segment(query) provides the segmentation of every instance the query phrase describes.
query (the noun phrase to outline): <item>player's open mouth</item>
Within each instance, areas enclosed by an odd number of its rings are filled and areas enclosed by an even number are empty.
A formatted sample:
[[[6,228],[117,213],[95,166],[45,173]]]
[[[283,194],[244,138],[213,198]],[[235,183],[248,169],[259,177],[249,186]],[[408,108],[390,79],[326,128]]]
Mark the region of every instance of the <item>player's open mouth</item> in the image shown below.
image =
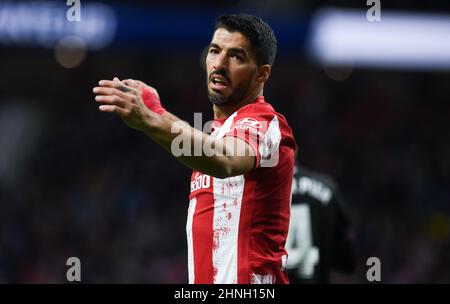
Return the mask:
[[[217,76],[215,75],[210,77],[211,88],[214,90],[222,90],[228,87],[229,85],[228,83],[223,76]]]

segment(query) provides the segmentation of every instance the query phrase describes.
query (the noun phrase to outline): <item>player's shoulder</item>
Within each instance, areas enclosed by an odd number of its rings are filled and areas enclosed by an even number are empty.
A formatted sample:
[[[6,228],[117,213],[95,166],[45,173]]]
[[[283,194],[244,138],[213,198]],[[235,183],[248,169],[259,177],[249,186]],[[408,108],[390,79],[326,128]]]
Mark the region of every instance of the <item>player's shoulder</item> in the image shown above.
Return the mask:
[[[282,114],[278,113],[270,103],[265,100],[264,96],[259,96],[256,101],[241,108],[237,112],[237,119],[245,119],[246,117],[258,120],[259,121],[265,121],[269,122],[269,123],[275,119],[277,120],[280,127],[284,129],[286,128],[291,132],[289,125],[286,119]]]
[[[279,139],[281,146],[289,147],[295,151],[298,148],[292,131],[284,116],[277,112],[275,110],[272,105],[265,100],[264,96],[259,96],[254,102],[243,107],[238,110],[234,119],[233,124],[245,126],[245,128],[252,128],[252,129],[266,134],[269,141],[271,140],[275,142]]]

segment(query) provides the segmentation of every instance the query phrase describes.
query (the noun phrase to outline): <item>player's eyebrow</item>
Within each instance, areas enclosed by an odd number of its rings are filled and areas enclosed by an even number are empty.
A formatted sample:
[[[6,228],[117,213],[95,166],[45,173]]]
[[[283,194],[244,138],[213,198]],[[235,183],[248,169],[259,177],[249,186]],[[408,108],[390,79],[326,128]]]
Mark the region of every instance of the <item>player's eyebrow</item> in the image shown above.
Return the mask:
[[[229,48],[228,51],[230,52],[244,55],[245,57],[249,57],[246,50],[244,48],[236,47],[232,47],[234,48]],[[222,50],[220,49],[222,49],[218,44],[211,42],[213,43],[210,43],[208,48],[214,48]]]
[[[221,49],[219,45],[215,43],[213,43],[211,42],[208,47],[208,48],[212,48],[210,47],[214,48]]]

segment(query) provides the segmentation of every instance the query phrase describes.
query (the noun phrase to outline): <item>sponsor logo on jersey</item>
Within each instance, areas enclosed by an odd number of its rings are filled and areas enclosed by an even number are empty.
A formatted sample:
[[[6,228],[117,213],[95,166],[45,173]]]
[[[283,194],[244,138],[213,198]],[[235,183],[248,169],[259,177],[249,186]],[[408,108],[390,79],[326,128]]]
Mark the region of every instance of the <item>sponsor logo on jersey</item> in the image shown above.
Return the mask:
[[[256,128],[257,129],[262,128],[262,124],[257,120],[253,118],[247,117],[249,118],[244,118],[237,121],[236,124],[239,125],[244,125],[248,126],[252,128]]]
[[[249,117],[238,120],[237,122],[236,122],[229,132],[235,131],[240,132],[244,133],[243,134],[247,133],[251,133],[256,135],[261,138],[261,137],[265,136],[264,135],[259,129],[263,128],[263,123],[253,118]]]
[[[240,125],[234,125],[230,131],[227,133],[230,133],[236,130],[238,132],[242,132],[242,134],[249,133],[254,134],[261,138],[265,135],[261,132],[256,129],[258,128],[254,128],[246,125],[238,124]]]

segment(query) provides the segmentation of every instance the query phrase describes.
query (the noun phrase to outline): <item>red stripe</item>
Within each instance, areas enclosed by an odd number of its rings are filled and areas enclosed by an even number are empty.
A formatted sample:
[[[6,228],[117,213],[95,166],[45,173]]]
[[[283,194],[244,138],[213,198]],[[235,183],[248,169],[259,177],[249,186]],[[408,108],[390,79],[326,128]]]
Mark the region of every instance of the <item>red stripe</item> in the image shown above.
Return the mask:
[[[213,284],[213,266],[212,261],[213,239],[213,220],[214,208],[213,204],[214,200],[212,193],[203,192],[196,196],[197,202],[196,209],[194,214],[192,227],[193,231],[194,264],[195,284]]]
[[[255,189],[256,183],[252,180],[246,180],[244,187],[243,198],[241,206],[240,220],[239,224],[238,245],[238,259],[237,263],[238,273],[238,278],[237,280],[238,284],[250,284],[249,271],[249,256],[250,230],[254,204],[255,200]]]

